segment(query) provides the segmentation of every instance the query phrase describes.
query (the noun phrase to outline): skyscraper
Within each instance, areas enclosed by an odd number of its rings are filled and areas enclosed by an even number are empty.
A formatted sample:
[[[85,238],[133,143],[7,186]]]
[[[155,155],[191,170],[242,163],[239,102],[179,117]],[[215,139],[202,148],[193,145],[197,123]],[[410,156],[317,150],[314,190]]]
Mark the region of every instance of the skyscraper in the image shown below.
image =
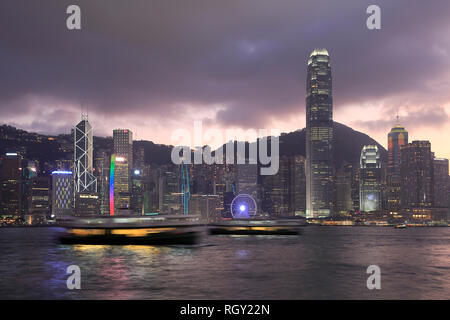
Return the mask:
[[[306,155],[307,161],[306,170],[307,218],[317,218],[326,217],[332,214],[333,202],[333,162],[332,151],[333,136],[332,97],[332,83],[330,59],[327,49],[315,49],[311,54],[308,60],[307,74],[306,107]]]
[[[133,159],[133,151],[132,132],[127,129],[115,129],[113,132],[113,137],[115,161],[114,176],[114,181],[109,183],[114,183],[114,204],[116,209],[122,210],[126,210],[130,209],[131,201],[131,179]]]
[[[376,145],[367,145],[362,148],[360,162],[360,209],[362,212],[366,212],[381,211],[381,166],[380,151]]]
[[[0,215],[11,216],[15,218],[22,218],[27,209],[26,192],[27,175],[26,174],[26,163],[17,152],[10,152],[0,159],[1,160],[0,181],[0,197],[1,201],[0,210]]]
[[[433,206],[437,208],[448,208],[449,204],[448,194],[449,182],[449,159],[435,158],[433,162],[434,162],[434,170],[433,174],[434,176],[433,180],[434,186],[434,201]]]
[[[71,183],[72,179],[72,171],[52,171],[52,217],[58,217],[72,214],[72,199],[73,201],[72,192],[72,187]]]
[[[431,207],[433,203],[433,173],[434,169],[433,162],[433,155],[431,151],[431,143],[428,141],[414,141],[401,147],[401,167],[400,171],[401,179],[401,207],[404,213],[410,214],[412,218],[423,219],[431,219]]]
[[[401,157],[400,150],[402,146],[408,144],[408,132],[397,122],[396,126],[392,128],[388,135],[388,156],[387,179],[387,204],[389,212],[393,213],[397,212],[400,208],[400,187],[401,183],[400,176],[400,165]]]
[[[130,166],[130,170],[133,163],[133,142],[132,137],[133,135],[131,130],[125,129],[114,129],[113,132],[114,154],[118,157],[124,157]]]
[[[91,124],[89,123],[87,115],[83,114],[82,119],[74,128],[74,187],[75,193],[88,192],[97,192],[97,180],[93,174],[93,130]]]

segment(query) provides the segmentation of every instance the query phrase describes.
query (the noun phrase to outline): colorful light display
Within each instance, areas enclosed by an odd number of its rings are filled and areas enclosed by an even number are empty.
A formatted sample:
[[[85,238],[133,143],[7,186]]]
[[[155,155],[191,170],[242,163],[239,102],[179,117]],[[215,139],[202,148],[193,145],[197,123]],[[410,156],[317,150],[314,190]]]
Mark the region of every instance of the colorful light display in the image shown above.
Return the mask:
[[[112,155],[111,156],[110,178],[110,186],[109,190],[110,196],[109,195],[110,207],[110,216],[114,216],[114,180],[115,162],[116,158],[114,154]]]

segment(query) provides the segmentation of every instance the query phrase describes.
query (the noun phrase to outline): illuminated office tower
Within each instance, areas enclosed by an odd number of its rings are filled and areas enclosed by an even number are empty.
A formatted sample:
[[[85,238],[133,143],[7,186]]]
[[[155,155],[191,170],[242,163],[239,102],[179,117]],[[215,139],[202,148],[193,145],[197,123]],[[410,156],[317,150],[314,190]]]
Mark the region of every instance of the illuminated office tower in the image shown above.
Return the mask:
[[[388,135],[388,156],[387,179],[387,205],[389,212],[393,213],[397,213],[400,208],[400,190],[401,186],[400,171],[400,164],[401,158],[400,150],[402,146],[408,144],[408,132],[397,122],[396,126],[392,128]]]
[[[72,171],[53,171],[52,174],[52,218],[68,215],[72,215],[72,198],[73,200],[72,191]]]
[[[361,151],[360,164],[360,209],[362,212],[366,212],[381,211],[381,166],[380,151],[376,145],[365,145]]]
[[[130,209],[130,203],[131,199],[130,190],[130,178],[129,174],[130,174],[127,160],[124,157],[113,154],[111,157],[110,178],[110,185],[109,189],[110,195],[110,215],[115,215],[115,213],[121,211]]]
[[[133,151],[132,132],[127,129],[115,129],[113,132],[113,138],[115,161],[115,168],[113,172],[114,176],[114,181],[110,181],[110,186],[113,184],[114,205],[116,210],[129,210],[130,208],[131,197],[130,193],[131,187],[131,179],[133,159]]]
[[[118,157],[124,157],[129,165],[129,171],[133,163],[133,147],[132,132],[127,129],[114,129],[113,134],[114,154]]]
[[[306,194],[307,210],[306,214],[307,218],[319,218],[326,217],[332,214],[333,202],[333,159],[332,155],[333,127],[332,79],[331,74],[330,58],[326,49],[315,49],[311,54],[308,60],[307,74],[306,107]]]
[[[433,161],[433,155],[431,151],[431,143],[428,141],[414,141],[401,147],[401,168],[400,172],[401,178],[401,207],[403,212],[411,215],[412,218],[423,219],[427,219],[431,218],[431,207],[433,203],[433,174],[434,170]]]
[[[89,123],[87,115],[83,114],[82,119],[74,128],[74,186],[75,194],[81,192],[97,192],[97,180],[93,174],[93,130],[91,124]]]

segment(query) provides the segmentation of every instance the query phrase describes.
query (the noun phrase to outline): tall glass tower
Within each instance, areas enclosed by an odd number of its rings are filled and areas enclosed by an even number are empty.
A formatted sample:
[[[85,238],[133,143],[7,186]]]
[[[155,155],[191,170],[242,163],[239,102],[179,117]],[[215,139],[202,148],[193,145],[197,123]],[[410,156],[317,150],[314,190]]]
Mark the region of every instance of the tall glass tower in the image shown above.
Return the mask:
[[[408,144],[408,133],[403,126],[398,123],[398,116],[396,126],[391,129],[388,135],[388,156],[387,179],[387,183],[388,187],[387,192],[387,205],[388,209],[391,214],[396,213],[400,210],[400,187],[401,183],[400,174],[400,163],[401,157],[400,151],[402,146]]]
[[[366,212],[381,211],[381,162],[380,151],[376,145],[365,145],[361,151],[360,164],[360,209],[362,212]]]
[[[306,114],[306,197],[306,218],[321,218],[326,217],[332,214],[333,202],[333,159],[332,155],[333,133],[332,102],[332,83],[330,59],[327,49],[316,49],[309,55],[307,71]]]
[[[93,130],[91,124],[89,123],[87,115],[83,114],[82,119],[74,128],[74,177],[75,193],[88,192],[97,192],[97,182],[96,178],[93,174]]]

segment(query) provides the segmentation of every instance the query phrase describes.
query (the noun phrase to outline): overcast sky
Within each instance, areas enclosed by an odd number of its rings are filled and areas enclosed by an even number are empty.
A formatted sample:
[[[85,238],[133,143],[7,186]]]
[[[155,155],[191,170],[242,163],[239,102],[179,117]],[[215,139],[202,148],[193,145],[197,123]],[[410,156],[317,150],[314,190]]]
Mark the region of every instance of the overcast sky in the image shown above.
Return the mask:
[[[450,27],[450,0],[390,0],[310,0],[157,0],[102,0],[40,1],[2,0],[0,4],[0,110],[1,122],[42,133],[67,133],[80,118],[81,107],[87,110],[96,135],[112,135],[113,128],[129,128],[135,133],[135,138],[170,144],[172,132],[178,128],[192,129],[194,120],[203,120],[205,126],[222,130],[228,128],[278,128],[285,133],[305,127],[305,98],[306,64],[310,52],[317,47],[327,47],[332,60],[334,108],[334,120],[366,133],[385,146],[388,132],[395,123],[396,113],[410,134],[410,140],[430,140],[437,157],[450,157]],[[70,31],[66,28],[66,7],[77,3],[81,8],[82,30]],[[381,6],[381,30],[367,30],[366,25],[366,9],[371,3]]]

